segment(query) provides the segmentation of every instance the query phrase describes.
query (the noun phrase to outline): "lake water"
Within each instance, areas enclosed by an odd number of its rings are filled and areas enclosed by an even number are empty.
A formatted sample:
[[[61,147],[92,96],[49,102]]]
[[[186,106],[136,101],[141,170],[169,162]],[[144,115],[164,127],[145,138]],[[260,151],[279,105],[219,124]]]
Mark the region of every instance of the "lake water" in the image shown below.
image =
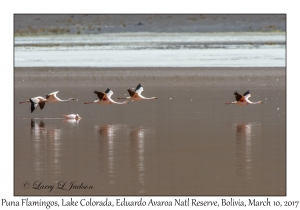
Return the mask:
[[[114,34],[59,36],[15,37],[14,106],[14,195],[21,195],[209,195],[286,195],[286,98],[285,33],[217,33],[195,34],[138,34]],[[145,87],[142,94],[148,97],[157,96],[157,100],[131,102],[127,105],[113,105],[83,104],[98,99],[93,90],[104,91],[109,87],[114,93],[111,98],[119,102],[118,97],[128,96],[127,89],[135,87],[140,83]],[[30,114],[30,103],[19,104],[19,102],[37,96],[42,96],[58,90],[60,99],[76,98],[73,102],[47,103],[43,110],[37,109]],[[235,100],[233,92],[237,91],[242,94],[248,90],[252,93],[251,101],[263,101],[263,105],[251,105],[244,107],[224,104]],[[62,119],[62,114],[78,114],[83,118],[79,121]]]
[[[48,68],[26,69],[15,68],[15,101],[14,105],[15,139],[15,195],[22,195],[286,195],[286,113],[285,68],[279,68],[230,70],[225,68],[211,69],[186,69],[187,76],[180,75],[184,70],[170,68],[138,69],[133,70],[136,77],[126,77],[121,82],[115,74],[126,69],[66,69],[54,68],[50,73]],[[136,86],[139,81],[144,87],[143,95],[148,97],[157,96],[158,100],[131,102],[127,105],[112,105],[84,104],[85,101],[97,100],[94,90],[103,91],[108,87],[114,91],[112,98],[117,101],[123,101],[116,98],[126,96],[128,88]],[[63,99],[74,97],[76,101],[47,104],[43,110],[37,109],[30,114],[30,103],[20,104],[18,103],[36,95],[46,96],[50,92],[59,90],[58,96]],[[251,101],[263,100],[265,104],[242,107],[234,105],[224,105],[228,101],[234,101],[234,90],[242,93],[249,89],[252,95]],[[56,188],[62,181],[67,187],[75,180],[77,185],[93,186],[93,189],[80,190],[72,189],[68,191]],[[62,119],[62,114],[78,113],[83,119],[79,121]],[[56,186],[52,191],[45,189],[39,190],[33,189],[41,184]],[[31,184],[29,189],[22,187],[27,181]],[[250,76],[246,74],[239,76],[238,72],[251,72]],[[94,79],[98,72],[100,79]],[[150,77],[160,71],[156,77]],[[75,76],[77,81],[71,82]]]

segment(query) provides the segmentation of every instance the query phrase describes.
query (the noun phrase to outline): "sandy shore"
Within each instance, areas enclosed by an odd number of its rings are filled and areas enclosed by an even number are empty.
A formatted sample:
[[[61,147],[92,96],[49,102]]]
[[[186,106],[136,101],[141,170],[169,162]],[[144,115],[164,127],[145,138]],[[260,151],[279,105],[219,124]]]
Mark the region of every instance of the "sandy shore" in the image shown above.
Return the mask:
[[[58,87],[99,87],[100,85],[106,87],[130,87],[140,83],[149,86],[165,87],[172,86],[217,87],[215,88],[226,87],[233,87],[231,86],[250,88],[250,87],[257,88],[271,88],[278,87],[285,88],[286,82],[286,73],[285,68],[280,67],[250,68],[219,68],[215,67],[209,68],[204,67],[200,68],[96,68],[64,67],[60,68],[48,67],[38,67],[34,68],[30,67],[26,68],[15,68],[14,77],[14,87],[16,88],[49,87],[49,88]]]
[[[103,15],[74,15],[70,14],[60,15],[26,15],[16,14],[14,17],[14,27],[15,35],[37,35],[60,34],[90,34],[109,33],[132,32],[203,32],[261,32],[286,31],[286,15],[215,15],[203,15],[199,14],[185,15]]]

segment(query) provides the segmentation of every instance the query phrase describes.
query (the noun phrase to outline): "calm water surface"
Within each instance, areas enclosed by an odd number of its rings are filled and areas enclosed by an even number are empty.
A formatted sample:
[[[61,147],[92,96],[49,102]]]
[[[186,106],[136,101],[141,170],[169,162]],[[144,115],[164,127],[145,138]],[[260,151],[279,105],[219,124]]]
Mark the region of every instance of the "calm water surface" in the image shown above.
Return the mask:
[[[65,36],[15,37],[14,124],[14,195],[225,195],[286,195],[286,133],[285,54],[285,33],[226,33],[192,34],[138,34],[103,34],[91,36]],[[107,88],[112,88],[114,100],[127,94],[127,88],[134,87],[141,82],[144,88],[143,95],[148,97],[157,96],[157,100],[134,102],[127,105],[112,105],[82,104],[86,101],[93,101],[97,99],[94,90],[103,91]],[[46,104],[43,110],[37,109],[30,114],[30,104],[19,104],[19,102],[35,96],[43,96],[58,89],[60,98],[65,99],[73,97],[76,101],[51,104]],[[265,104],[242,107],[224,104],[234,100],[233,91],[245,92],[249,89],[252,95],[251,101],[263,100]],[[79,121],[62,119],[62,114],[78,114],[83,118]],[[77,186],[83,186],[87,189],[69,189],[72,182]],[[104,67],[128,67],[126,68],[102,68]],[[214,68],[202,68],[208,66]]]
[[[285,173],[286,166],[285,141],[286,130],[285,123],[285,88],[276,88],[252,89],[252,101],[263,100],[265,104],[243,107],[223,104],[227,101],[234,101],[232,88],[219,89],[190,87],[146,88],[143,94],[147,96],[157,96],[158,100],[134,102],[127,105],[83,105],[84,101],[96,100],[96,95],[88,88],[60,88],[61,98],[67,98],[63,93],[80,100],[66,103],[46,104],[44,110],[37,109],[30,115],[30,104],[18,104],[21,98],[34,92],[34,88],[15,89],[15,195],[22,195],[285,195],[286,190]],[[93,186],[93,189],[67,191],[55,188],[63,181],[68,187],[70,182],[75,181],[79,185]],[[44,185],[54,185],[52,192],[48,189],[26,189],[22,188],[24,181]],[[79,121],[62,119],[61,114],[78,113],[83,119]],[[113,100],[127,92],[125,88],[114,88]],[[46,88],[41,88],[39,92],[47,92]]]

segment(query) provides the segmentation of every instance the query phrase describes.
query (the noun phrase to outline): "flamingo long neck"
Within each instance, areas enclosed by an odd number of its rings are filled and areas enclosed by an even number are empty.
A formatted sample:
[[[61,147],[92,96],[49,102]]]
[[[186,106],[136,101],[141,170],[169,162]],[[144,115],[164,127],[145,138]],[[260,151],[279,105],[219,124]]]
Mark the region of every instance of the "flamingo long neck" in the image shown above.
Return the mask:
[[[224,103],[228,105],[229,104],[237,104],[237,101],[233,101],[235,102],[228,102]]]
[[[21,102],[19,102],[19,104],[26,103],[26,102],[30,102],[29,98],[28,100]]]
[[[157,99],[157,97],[153,97],[147,98],[145,97],[140,95],[140,98],[144,99],[149,100]]]
[[[109,97],[110,102],[114,103],[115,104],[127,104],[128,102],[127,101],[121,102],[117,102],[113,100]]]
[[[61,102],[65,102],[73,100],[74,99],[70,98],[66,100],[58,99],[57,100]]]
[[[262,104],[262,101],[254,102],[248,101],[249,104]]]
[[[130,99],[132,97],[126,97],[124,98],[117,98],[120,99]]]

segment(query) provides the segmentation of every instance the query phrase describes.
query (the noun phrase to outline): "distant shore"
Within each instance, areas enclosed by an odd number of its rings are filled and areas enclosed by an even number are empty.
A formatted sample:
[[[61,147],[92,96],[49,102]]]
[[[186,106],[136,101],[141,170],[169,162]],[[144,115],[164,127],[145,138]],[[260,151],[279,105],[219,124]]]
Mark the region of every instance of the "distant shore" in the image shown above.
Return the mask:
[[[286,32],[286,15],[282,14],[278,15],[220,15],[219,14],[213,15],[204,14],[176,15],[172,14],[164,15],[99,15],[92,14],[84,15],[74,15],[70,14],[56,15],[37,15],[15,14],[14,19],[14,28],[15,36],[40,35],[73,34],[90,34],[113,33],[140,32],[163,32],[167,33],[196,32],[282,32]]]
[[[83,87],[112,87],[125,87],[137,85],[136,83],[142,83],[145,85],[155,87],[177,87],[175,86],[198,87],[223,88],[235,86],[241,88],[286,88],[286,69],[283,67],[261,67],[257,68],[249,67],[240,67],[236,68],[228,67],[205,67],[185,68],[181,67],[173,68],[169,67],[125,68],[108,68],[70,67],[16,67],[14,73],[14,87],[19,88],[50,87],[54,88],[67,86],[76,88]]]

